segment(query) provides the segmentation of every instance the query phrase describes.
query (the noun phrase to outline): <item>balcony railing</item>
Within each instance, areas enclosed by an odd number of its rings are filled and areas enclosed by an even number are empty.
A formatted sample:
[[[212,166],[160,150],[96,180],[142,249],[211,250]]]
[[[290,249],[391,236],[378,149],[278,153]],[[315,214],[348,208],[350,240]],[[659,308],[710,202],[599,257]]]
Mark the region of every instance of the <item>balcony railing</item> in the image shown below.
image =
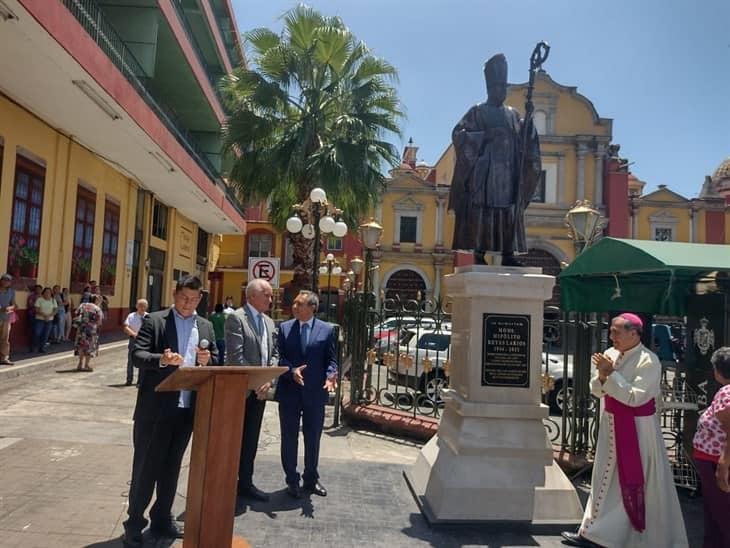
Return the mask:
[[[145,83],[148,78],[141,65],[119,36],[98,5],[95,0],[63,0],[63,3],[106,55],[111,60],[146,103],[156,114],[187,152],[203,170],[226,194],[228,199],[239,213],[243,216],[243,210],[237,198],[224,183],[220,173],[207,157],[191,134],[177,117],[169,106],[155,96],[152,90],[147,87]]]
[[[223,75],[217,74],[207,62],[198,43],[184,9],[178,0],[173,0],[172,4],[174,5],[180,22],[188,39],[192,46],[198,60],[203,68],[210,83],[217,96],[223,105],[223,100],[219,91],[218,84]]]

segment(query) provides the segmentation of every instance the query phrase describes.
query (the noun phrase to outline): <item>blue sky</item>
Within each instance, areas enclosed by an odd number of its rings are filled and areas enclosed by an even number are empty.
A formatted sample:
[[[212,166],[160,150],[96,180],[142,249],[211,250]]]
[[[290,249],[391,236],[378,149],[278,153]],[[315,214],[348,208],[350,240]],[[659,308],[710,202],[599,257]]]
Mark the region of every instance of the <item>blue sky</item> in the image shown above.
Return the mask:
[[[325,0],[311,0],[307,3],[327,15],[339,15],[360,39],[366,42],[373,52],[394,64],[400,71],[399,93],[407,113],[400,149],[410,136],[419,147],[419,158],[433,164],[449,143],[451,130],[469,106],[485,98],[481,68],[484,61],[495,52],[504,52],[510,64],[510,82],[526,82],[530,53],[538,40],[547,40],[553,48],[544,69],[560,84],[574,86],[593,102],[600,116],[614,119],[613,142],[621,144],[621,155],[633,161],[632,172],[648,183],[647,191],[663,183],[686,197],[696,196],[704,179],[730,152],[730,0],[606,0]],[[288,0],[232,0],[241,31],[263,26],[280,31],[279,16],[298,2]]]

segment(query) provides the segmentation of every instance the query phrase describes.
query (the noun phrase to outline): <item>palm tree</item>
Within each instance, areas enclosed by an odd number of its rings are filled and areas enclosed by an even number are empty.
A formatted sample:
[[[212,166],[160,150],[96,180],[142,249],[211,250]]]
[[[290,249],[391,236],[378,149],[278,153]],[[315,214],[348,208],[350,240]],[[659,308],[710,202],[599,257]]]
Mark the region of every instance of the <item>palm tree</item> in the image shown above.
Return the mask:
[[[221,86],[230,115],[224,130],[225,147],[234,159],[229,175],[231,185],[247,203],[268,203],[271,221],[281,230],[295,203],[303,203],[315,187],[323,188],[331,201],[343,210],[350,227],[370,210],[383,185],[385,167],[398,164],[398,150],[386,138],[400,134],[399,123],[403,116],[395,88],[398,71],[386,61],[373,56],[365,44],[357,39],[338,17],[326,17],[309,7],[301,5],[283,14],[284,27],[281,35],[263,27],[244,34],[250,53],[250,68],[242,67],[224,79]],[[320,259],[312,256],[312,242],[298,235],[290,235],[294,252],[294,287],[308,287],[307,271]]]

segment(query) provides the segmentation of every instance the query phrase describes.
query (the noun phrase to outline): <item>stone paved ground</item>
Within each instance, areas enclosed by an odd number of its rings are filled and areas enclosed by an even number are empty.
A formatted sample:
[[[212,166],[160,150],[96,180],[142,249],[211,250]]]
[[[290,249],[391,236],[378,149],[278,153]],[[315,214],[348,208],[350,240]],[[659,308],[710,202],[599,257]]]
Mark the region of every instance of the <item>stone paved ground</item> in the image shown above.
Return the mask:
[[[96,360],[94,373],[74,373],[68,363],[60,361],[57,370],[52,369],[15,378],[0,378],[0,547],[120,547],[121,523],[124,518],[131,460],[131,414],[135,395],[134,388],[123,387],[125,350],[121,348],[105,352]],[[413,463],[419,450],[418,444],[387,436],[344,428],[328,429],[323,437],[320,473],[330,496],[293,501],[283,493],[283,477],[278,458],[279,445],[276,404],[267,405],[255,478],[258,487],[273,494],[270,503],[240,507],[235,522],[235,532],[249,539],[253,546],[295,548],[311,546],[324,547],[376,546],[380,547],[561,546],[555,528],[505,531],[488,526],[428,529],[403,480],[402,471]],[[682,499],[692,546],[701,546],[701,507],[697,500]],[[184,511],[187,468],[182,473],[174,510],[180,515]]]

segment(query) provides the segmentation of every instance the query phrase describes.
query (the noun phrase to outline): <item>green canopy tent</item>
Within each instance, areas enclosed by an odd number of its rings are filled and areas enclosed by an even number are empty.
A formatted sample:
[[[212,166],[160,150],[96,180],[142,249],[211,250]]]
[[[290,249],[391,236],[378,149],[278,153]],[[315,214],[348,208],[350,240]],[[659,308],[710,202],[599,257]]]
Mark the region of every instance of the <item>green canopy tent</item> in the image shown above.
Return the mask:
[[[604,238],[581,254],[560,274],[561,298],[562,309],[566,311],[589,312],[602,312],[620,310],[680,316],[686,313],[687,296],[696,293],[696,284],[706,279],[716,272],[730,272],[730,245],[702,244]]]

